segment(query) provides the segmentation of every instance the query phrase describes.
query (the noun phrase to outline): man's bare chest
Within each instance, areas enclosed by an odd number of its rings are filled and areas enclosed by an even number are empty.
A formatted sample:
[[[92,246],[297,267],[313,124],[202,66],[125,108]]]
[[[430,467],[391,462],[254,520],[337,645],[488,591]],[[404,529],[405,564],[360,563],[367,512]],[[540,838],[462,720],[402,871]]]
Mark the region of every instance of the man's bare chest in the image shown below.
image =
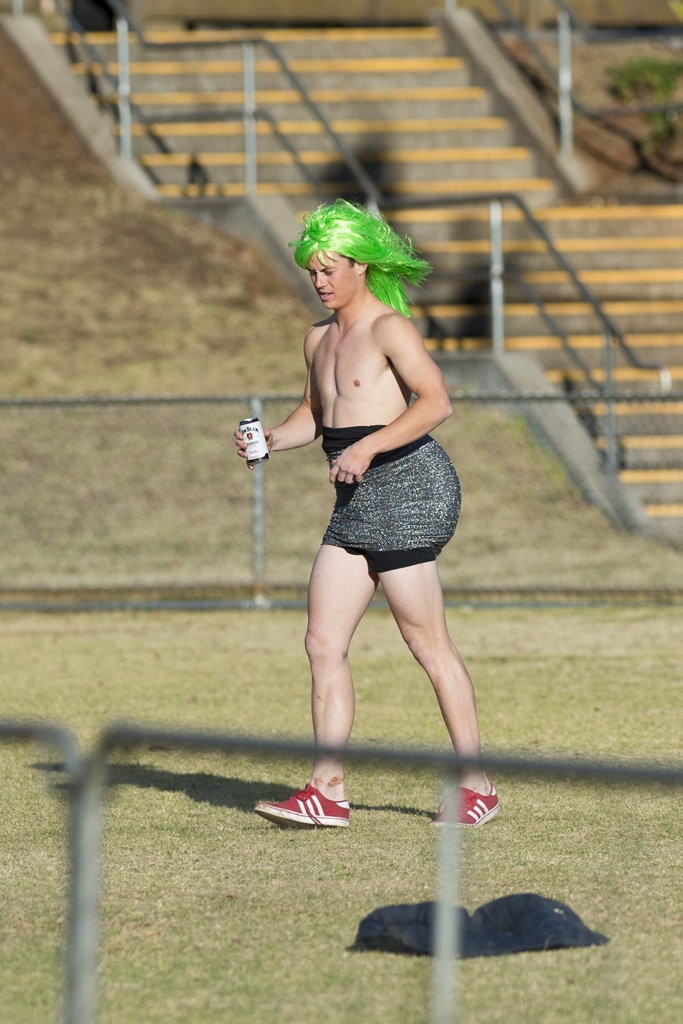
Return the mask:
[[[321,342],[315,356],[313,366],[318,385],[325,390],[331,388],[338,394],[379,385],[382,380],[390,369],[389,361],[370,337],[362,338],[336,338],[334,336]]]

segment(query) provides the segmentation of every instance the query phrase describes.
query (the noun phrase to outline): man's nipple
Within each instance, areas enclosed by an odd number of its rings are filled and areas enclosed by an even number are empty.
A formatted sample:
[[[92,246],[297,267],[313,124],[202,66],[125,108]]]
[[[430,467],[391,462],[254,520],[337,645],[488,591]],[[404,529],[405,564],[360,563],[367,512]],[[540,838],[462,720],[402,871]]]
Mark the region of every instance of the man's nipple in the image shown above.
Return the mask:
[[[358,379],[354,379],[354,387],[360,387],[361,385],[361,381]]]

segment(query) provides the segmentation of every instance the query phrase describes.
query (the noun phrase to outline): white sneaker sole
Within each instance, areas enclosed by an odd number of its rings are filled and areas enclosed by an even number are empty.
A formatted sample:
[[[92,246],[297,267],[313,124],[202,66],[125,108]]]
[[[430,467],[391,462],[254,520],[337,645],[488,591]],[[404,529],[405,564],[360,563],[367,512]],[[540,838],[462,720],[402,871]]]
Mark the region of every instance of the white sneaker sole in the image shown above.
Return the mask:
[[[255,813],[272,822],[301,828],[331,827],[348,827],[349,823],[348,819],[324,816],[313,819],[308,815],[286,810],[267,804],[260,804],[255,807]]]

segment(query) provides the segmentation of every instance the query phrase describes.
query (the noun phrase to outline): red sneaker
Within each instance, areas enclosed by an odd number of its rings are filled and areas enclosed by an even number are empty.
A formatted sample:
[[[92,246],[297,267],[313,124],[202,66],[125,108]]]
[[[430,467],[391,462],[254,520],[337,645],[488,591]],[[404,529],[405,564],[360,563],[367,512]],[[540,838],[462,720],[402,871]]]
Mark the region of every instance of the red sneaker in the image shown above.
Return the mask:
[[[496,790],[493,785],[490,793],[485,796],[475,791],[462,787],[456,789],[454,793],[439,805],[437,816],[433,821],[434,825],[449,824],[454,824],[462,826],[478,826],[488,821],[496,815],[501,807]],[[452,804],[454,800],[458,801],[454,814]]]
[[[309,783],[304,789],[294,794],[287,800],[279,803],[259,802],[254,809],[256,813],[277,824],[306,828],[323,827],[348,827],[350,815],[349,803],[346,801],[338,802],[328,799]]]

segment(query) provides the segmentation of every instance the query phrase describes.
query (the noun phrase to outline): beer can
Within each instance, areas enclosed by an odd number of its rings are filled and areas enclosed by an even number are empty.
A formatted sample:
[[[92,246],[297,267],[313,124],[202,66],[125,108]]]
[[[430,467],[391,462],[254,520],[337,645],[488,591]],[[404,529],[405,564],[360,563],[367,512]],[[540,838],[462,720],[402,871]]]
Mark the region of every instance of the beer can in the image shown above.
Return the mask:
[[[251,417],[240,421],[239,428],[243,438],[247,444],[246,450],[247,454],[247,466],[250,467],[269,459],[269,453],[263,427],[260,421],[257,417]]]

